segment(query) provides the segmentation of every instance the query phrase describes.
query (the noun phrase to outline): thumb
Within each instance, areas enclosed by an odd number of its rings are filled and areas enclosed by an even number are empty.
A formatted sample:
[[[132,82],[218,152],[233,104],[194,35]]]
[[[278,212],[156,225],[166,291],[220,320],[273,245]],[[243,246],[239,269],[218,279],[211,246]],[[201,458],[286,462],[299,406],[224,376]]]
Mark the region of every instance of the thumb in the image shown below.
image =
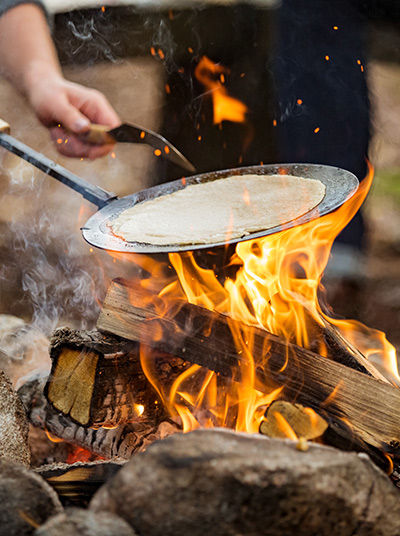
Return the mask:
[[[88,118],[84,115],[75,107],[66,100],[65,102],[59,104],[59,105],[55,111],[55,120],[59,123],[66,129],[73,133],[78,134],[86,132],[90,126],[90,122]]]

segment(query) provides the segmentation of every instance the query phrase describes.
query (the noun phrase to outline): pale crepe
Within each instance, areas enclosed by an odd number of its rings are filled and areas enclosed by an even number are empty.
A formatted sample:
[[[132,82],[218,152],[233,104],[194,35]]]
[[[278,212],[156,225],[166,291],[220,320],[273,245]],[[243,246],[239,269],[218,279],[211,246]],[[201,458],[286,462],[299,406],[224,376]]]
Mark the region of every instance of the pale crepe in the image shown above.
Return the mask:
[[[229,177],[205,183],[190,185],[183,189],[136,205],[122,212],[111,224],[113,233],[127,241],[147,243],[156,245],[197,244],[218,243],[245,236],[250,233],[269,229],[299,217],[318,205],[325,196],[325,185],[318,180],[301,178],[290,175],[243,175]]]

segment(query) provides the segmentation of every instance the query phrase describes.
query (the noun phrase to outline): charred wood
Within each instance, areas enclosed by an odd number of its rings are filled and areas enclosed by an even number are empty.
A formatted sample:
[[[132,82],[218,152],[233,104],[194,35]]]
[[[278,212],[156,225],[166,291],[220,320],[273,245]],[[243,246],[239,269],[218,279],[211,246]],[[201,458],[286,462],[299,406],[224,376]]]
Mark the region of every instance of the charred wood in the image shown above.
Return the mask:
[[[35,426],[47,430],[52,435],[74,445],[81,447],[108,459],[114,458],[129,459],[134,453],[145,449],[148,444],[177,429],[173,424],[147,419],[143,417],[139,417],[133,422],[110,429],[104,428],[94,429],[80,426],[68,417],[57,412],[47,401],[43,392],[45,380],[37,378],[27,382],[19,389],[18,393],[25,407],[29,421]]]
[[[86,427],[113,427],[135,420],[140,415],[153,421],[160,420],[163,413],[162,405],[145,376],[141,367],[139,353],[139,345],[117,337],[102,334],[96,331],[80,331],[67,328],[60,328],[54,332],[51,340],[50,353],[52,361],[51,372],[45,388],[45,395],[55,410],[70,418],[73,422]],[[154,360],[158,375],[167,381],[171,381],[189,366],[180,358],[158,355]]]

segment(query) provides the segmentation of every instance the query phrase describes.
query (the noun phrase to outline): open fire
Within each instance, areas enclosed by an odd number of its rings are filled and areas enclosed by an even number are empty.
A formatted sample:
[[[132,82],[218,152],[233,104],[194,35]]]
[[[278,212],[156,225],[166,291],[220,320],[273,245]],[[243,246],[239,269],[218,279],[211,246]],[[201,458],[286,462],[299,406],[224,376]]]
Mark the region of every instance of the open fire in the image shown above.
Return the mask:
[[[157,315],[170,317],[179,311],[181,302],[185,302],[223,314],[248,326],[256,326],[276,335],[283,340],[314,351],[323,356],[328,355],[324,342],[319,342],[316,348],[313,333],[316,324],[323,327],[330,323],[336,327],[344,337],[374,363],[390,382],[396,384],[398,380],[395,350],[382,333],[351,320],[339,320],[331,317],[320,307],[319,294],[323,291],[321,280],[334,239],[356,213],[368,193],[373,177],[373,171],[370,165],[368,175],[362,183],[357,193],[335,212],[301,226],[285,230],[277,234],[238,244],[229,262],[236,274],[221,281],[213,270],[201,267],[192,253],[169,253],[169,266],[149,257],[133,256],[135,260],[150,276],[137,282],[142,288],[157,287],[159,296],[163,298],[162,307],[156,305]],[[258,432],[268,406],[279,397],[284,386],[260,388],[256,368],[267,364],[269,359],[268,347],[263,349],[263,355],[256,355],[251,328],[238,330],[236,323],[230,323],[237,354],[241,356],[240,382],[220,382],[217,373],[194,364],[168,385],[154,373],[153,354],[148,346],[141,345],[141,365],[148,379],[158,393],[171,417],[179,417],[185,432],[201,427],[229,427],[239,431]],[[332,404],[341,388],[340,381],[327,396],[323,406]],[[296,437],[283,416],[280,420],[282,429],[288,437]],[[295,356],[288,347],[283,370]],[[161,328],[156,337],[163,337]],[[116,259],[120,258],[119,254],[111,253]],[[171,277],[171,266],[175,273]]]
[[[334,240],[360,208],[368,193],[373,179],[373,169],[369,164],[369,172],[356,193],[337,210],[307,223],[290,228],[284,226],[281,232],[237,244],[234,252],[228,246],[197,256],[197,252],[169,253],[168,257],[109,252],[115,264],[129,262],[141,268],[139,276],[120,290],[115,279],[104,303],[95,334],[68,331],[56,337],[52,352],[53,367],[45,391],[46,397],[54,409],[71,418],[72,436],[84,438],[78,442],[79,448],[92,450],[97,430],[102,438],[94,452],[102,456],[119,455],[119,446],[102,449],[105,444],[115,445],[114,437],[135,436],[127,451],[144,448],[159,436],[158,419],[161,414],[186,432],[199,428],[227,427],[242,432],[258,433],[268,418],[268,411],[274,402],[274,422],[282,435],[294,439],[299,437],[275,401],[288,400],[304,404],[301,417],[307,421],[310,430],[318,428],[319,410],[361,441],[397,456],[398,430],[391,415],[382,432],[377,423],[384,412],[382,405],[365,428],[362,422],[367,399],[357,405],[356,376],[342,378],[348,369],[328,369],[331,359],[382,382],[394,391],[393,408],[397,407],[396,390],[399,380],[395,350],[382,333],[351,320],[334,319],[320,304],[324,290],[321,281]],[[203,56],[194,72],[212,101],[214,113],[213,124],[221,128],[224,121],[243,123],[251,130],[246,105],[229,95],[225,85],[229,70]],[[190,317],[183,330],[192,331],[204,346],[204,354],[210,354],[218,341],[213,325],[218,322],[230,332],[231,341],[221,339],[220,344],[228,347],[233,361],[224,363],[223,372],[214,365],[221,356],[209,356],[204,360],[171,341],[179,323],[174,321],[182,311]],[[315,332],[333,333],[345,358],[335,357],[336,350],[326,338]],[[110,302],[122,300],[111,314],[116,316],[113,327],[104,323]],[[157,350],[171,337],[162,368],[157,363]],[[129,322],[121,329],[124,313],[142,321],[130,333]],[[53,414],[53,427],[49,431],[56,436],[63,426]],[[303,378],[290,385],[296,370],[305,367]],[[139,352],[125,347],[124,341],[140,342]],[[251,207],[253,201],[245,188],[242,202]],[[140,336],[151,322],[151,341]],[[156,319],[165,319],[170,324],[166,332]],[[314,355],[323,362],[307,365],[307,360]],[[136,293],[141,289],[147,293],[140,304]],[[324,382],[323,374],[331,370],[330,382]],[[108,334],[122,338],[118,340],[101,339]],[[318,369],[319,378],[309,375],[313,367]],[[368,387],[370,397],[376,386],[372,381]],[[89,455],[80,450],[73,459]],[[270,378],[267,371],[273,366],[275,376]],[[284,176],[287,170],[283,165],[278,172]],[[125,299],[133,305],[129,312]],[[227,229],[226,242],[231,239]],[[199,259],[206,260],[206,268]]]

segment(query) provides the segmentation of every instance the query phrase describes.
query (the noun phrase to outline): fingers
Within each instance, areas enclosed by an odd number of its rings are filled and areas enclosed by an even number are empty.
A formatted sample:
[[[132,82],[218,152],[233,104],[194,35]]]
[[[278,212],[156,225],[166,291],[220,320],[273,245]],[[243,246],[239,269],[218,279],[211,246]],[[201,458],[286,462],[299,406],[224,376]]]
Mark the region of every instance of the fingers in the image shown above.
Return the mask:
[[[87,143],[74,134],[82,134],[89,129],[90,123],[102,124],[112,128],[120,124],[119,118],[103,94],[95,90],[67,82],[66,85],[66,91],[68,99],[68,108],[62,109],[68,117],[59,122],[71,132],[69,133],[62,129],[52,129],[51,133],[52,137],[56,142],[58,151],[62,154],[68,156],[94,159],[107,155],[112,149],[114,145],[95,145]],[[84,121],[80,121],[83,117]]]
[[[59,91],[49,95],[44,94],[40,100],[35,106],[35,110],[39,118],[45,125],[50,126],[56,123],[62,125],[71,132],[78,133],[88,130],[90,126],[90,120],[83,114],[72,104],[70,102],[66,93],[58,90]]]
[[[79,134],[83,134],[89,130],[91,123],[103,124],[112,128],[120,124],[120,119],[104,95],[97,91],[71,82],[59,77],[45,83],[38,82],[30,91],[30,101],[39,119],[50,128],[51,137],[55,142],[57,148],[60,153],[67,156],[93,159],[106,155],[112,149],[112,145],[99,146],[90,144],[79,138]],[[56,123],[61,128],[53,128]]]
[[[51,138],[54,142],[59,153],[65,156],[79,158],[85,158],[94,159],[105,156],[115,147],[109,144],[100,146],[96,145],[87,144],[74,134],[60,127],[54,127],[50,129]]]
[[[88,130],[90,126],[90,120],[76,108],[68,102],[58,106],[57,113],[57,121],[64,127],[71,132],[77,134],[82,133]]]
[[[71,103],[86,117],[93,123],[106,125],[112,128],[118,126],[121,122],[116,112],[103,94],[98,91],[74,84],[69,84],[69,89],[68,96]]]

